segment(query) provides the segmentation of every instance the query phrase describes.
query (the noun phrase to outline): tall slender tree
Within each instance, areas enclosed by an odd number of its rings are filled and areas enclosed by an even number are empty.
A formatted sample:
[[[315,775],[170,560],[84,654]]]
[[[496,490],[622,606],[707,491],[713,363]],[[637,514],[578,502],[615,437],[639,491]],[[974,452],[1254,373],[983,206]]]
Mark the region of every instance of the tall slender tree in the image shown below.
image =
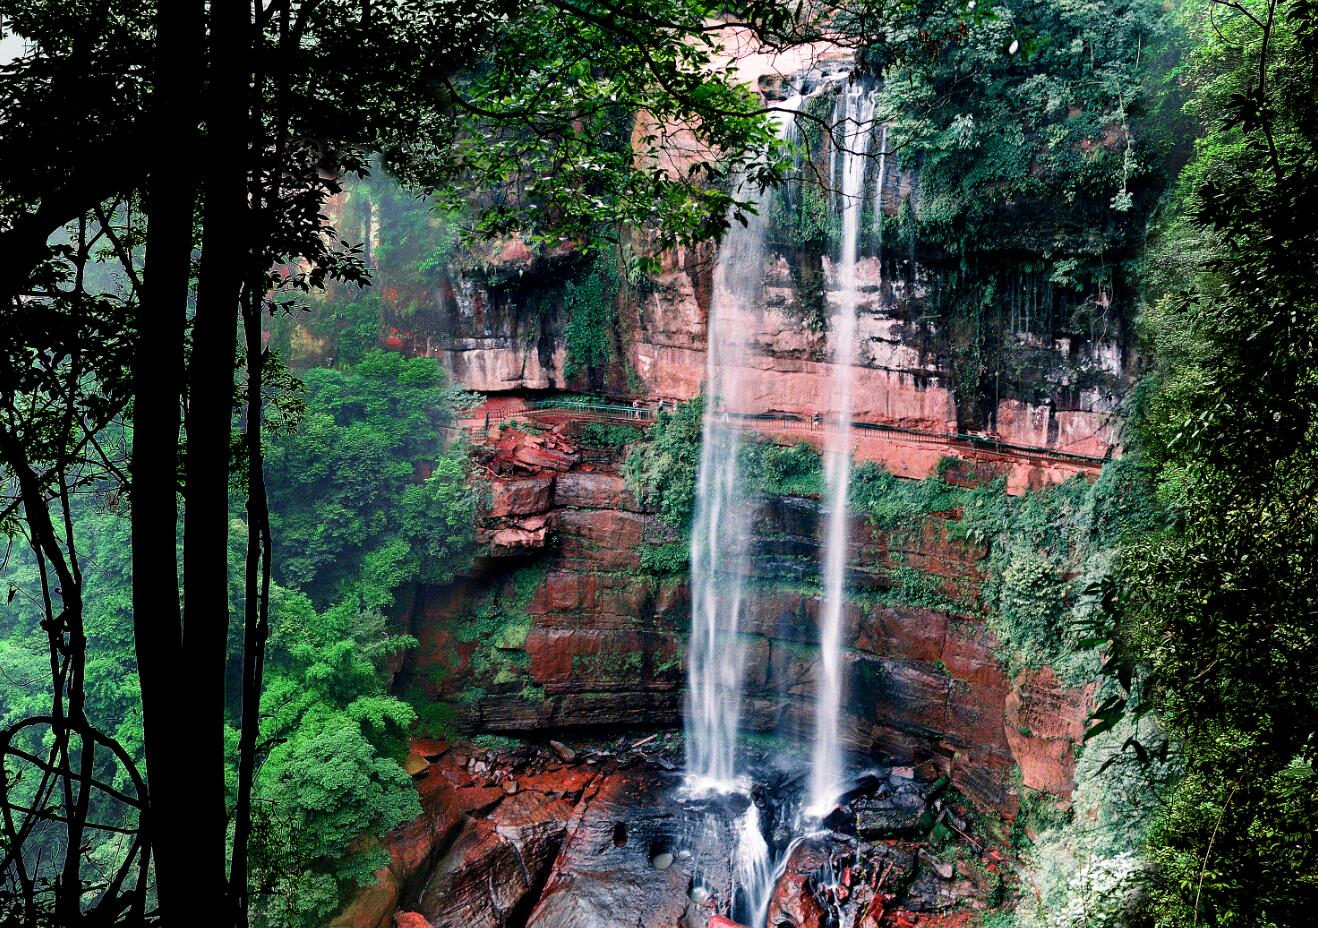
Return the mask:
[[[253,137],[251,64],[254,59],[252,8],[246,0],[213,0],[209,5],[209,49],[204,100],[205,144],[202,154],[203,184],[202,243],[187,381],[183,551],[183,657],[190,671],[194,710],[206,732],[222,732],[225,722],[225,673],[229,623],[228,527],[229,517],[229,467],[238,310],[242,281],[251,271],[248,195],[249,146],[263,141]],[[223,912],[226,904],[226,813],[224,740],[218,736],[199,739],[196,749],[197,772],[191,785],[193,817],[201,836],[193,863],[201,873],[198,889],[207,911]]]
[[[160,4],[156,11],[152,93],[148,118],[156,138],[170,138],[173,144],[150,146],[145,196],[148,214],[144,271],[147,282],[135,326],[131,497],[134,629],[142,698],[146,763],[151,792],[145,825],[156,852],[157,892],[162,912],[179,911],[199,898],[201,869],[192,865],[188,819],[178,814],[190,799],[182,754],[173,742],[178,720],[178,696],[185,680],[176,542],[178,516],[180,415],[185,369],[185,331],[189,299],[200,129],[196,102],[202,86],[200,65],[204,31],[204,0],[181,0]]]

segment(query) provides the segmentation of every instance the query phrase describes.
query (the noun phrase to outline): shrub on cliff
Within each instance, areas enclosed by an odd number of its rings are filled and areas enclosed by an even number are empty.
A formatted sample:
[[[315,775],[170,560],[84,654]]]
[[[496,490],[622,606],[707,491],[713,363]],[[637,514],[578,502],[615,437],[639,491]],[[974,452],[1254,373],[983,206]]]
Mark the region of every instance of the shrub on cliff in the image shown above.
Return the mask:
[[[810,444],[803,442],[784,447],[770,442],[761,441],[749,443],[743,447],[740,462],[744,482],[758,492],[771,495],[817,496],[824,494],[825,478],[823,463],[819,453]]]
[[[563,289],[563,304],[568,320],[564,328],[566,355],[563,368],[563,376],[570,381],[580,373],[586,373],[592,377],[602,376],[614,354],[613,347],[617,317],[616,302],[619,284],[613,249],[608,249],[598,255],[590,272],[580,280],[565,282]]]
[[[674,412],[661,414],[648,433],[648,440],[633,447],[624,465],[624,474],[628,484],[639,500],[659,513],[668,524],[683,533],[688,531],[693,514],[702,435],[703,396],[678,406]]]

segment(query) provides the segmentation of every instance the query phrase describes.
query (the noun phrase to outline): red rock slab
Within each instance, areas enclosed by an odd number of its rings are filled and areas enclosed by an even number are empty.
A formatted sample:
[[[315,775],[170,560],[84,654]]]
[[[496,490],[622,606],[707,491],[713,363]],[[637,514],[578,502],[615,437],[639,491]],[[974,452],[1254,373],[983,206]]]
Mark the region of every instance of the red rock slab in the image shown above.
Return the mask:
[[[542,795],[517,793],[509,801],[505,822],[496,818],[471,820],[445,855],[437,863],[418,900],[417,910],[437,928],[502,928],[529,894],[536,891],[561,842],[565,824],[547,805],[532,809],[521,797],[530,796],[529,802],[546,801]]]
[[[400,912],[395,914],[394,921],[396,928],[433,928],[431,922],[418,912]]]
[[[942,659],[948,635],[949,616],[945,612],[908,606],[881,607],[871,615],[862,617],[854,646],[858,649],[880,657],[932,662]]]
[[[1025,671],[1005,700],[1003,720],[1004,733],[1013,755],[1020,766],[1023,785],[1033,789],[1045,791],[1068,799],[1075,787],[1074,775],[1075,763],[1073,747],[1082,740],[1088,712],[1089,696],[1086,689],[1069,689],[1062,687],[1050,667],[1037,671]]]
[[[806,592],[786,590],[760,592],[744,601],[740,627],[743,632],[763,634],[771,638],[813,642],[818,641],[818,629],[821,604],[819,596]]]
[[[492,823],[478,820],[470,823],[435,867],[417,903],[417,910],[437,928],[464,928],[468,926],[495,928],[500,924],[503,912],[513,910],[522,893],[530,886],[516,849],[496,833]]]
[[[454,790],[454,802],[457,808],[464,814],[476,814],[487,811],[502,799],[504,795],[503,789],[497,786],[484,787],[474,785]]]
[[[490,498],[489,509],[482,514],[488,518],[504,518],[512,516],[527,516],[546,512],[553,504],[555,489],[555,477],[551,475],[518,478],[497,478],[489,481]]]
[[[572,628],[581,626],[585,615],[592,627],[634,627],[638,619],[650,612],[651,588],[647,581],[638,577],[596,573],[583,570],[556,569],[549,572],[534,597],[528,611],[532,616],[544,617],[544,624],[557,624]]]
[[[575,765],[528,775],[524,774],[518,779],[521,789],[538,791],[542,793],[577,796],[596,779],[596,774],[592,768],[582,765]]]
[[[513,524],[484,533],[477,533],[482,536],[477,540],[485,540],[497,550],[493,553],[516,553],[546,548],[548,541],[548,517],[543,515],[525,519]]]
[[[822,928],[826,923],[826,915],[808,886],[809,876],[827,862],[827,852],[810,842],[797,845],[787,862],[783,875],[775,886],[769,902],[767,924],[775,926],[786,923],[802,928]]]
[[[390,868],[401,881],[405,881],[417,873],[429,860],[436,847],[440,846],[453,829],[460,823],[461,813],[456,807],[445,803],[434,803],[414,820],[399,827],[390,833],[386,842],[391,856]]]
[[[1117,435],[1122,420],[1112,412],[1081,410],[1057,410],[1047,405],[1033,405],[1018,400],[1004,399],[998,403],[996,421],[997,433],[1004,442],[1029,447],[1046,447],[1070,453],[1102,458],[1118,444]]]
[[[570,447],[558,439],[535,435],[516,429],[507,429],[495,443],[495,453],[491,465],[497,471],[516,469],[542,474],[568,471],[577,463],[578,457]]]
[[[564,510],[559,515],[557,521],[562,553],[565,557],[587,560],[601,570],[631,569],[640,566],[639,546],[643,537],[645,518],[639,514],[607,510]]]
[[[447,741],[427,738],[409,738],[409,746],[412,751],[429,760],[433,760],[442,756],[449,751],[449,745]]]
[[[819,928],[826,924],[824,913],[807,886],[807,877],[801,873],[789,872],[783,875],[775,889],[769,908],[769,924],[774,925],[786,923],[802,928]]]
[[[555,505],[566,508],[607,509],[636,512],[643,511],[622,476],[596,472],[573,471],[558,476],[553,499]]]
[[[526,653],[530,656],[531,673],[549,694],[644,689],[657,684],[670,689],[675,681],[671,673],[656,681],[654,667],[677,664],[677,646],[671,635],[637,629],[545,628],[537,626],[532,629],[525,644]]]
[[[949,620],[947,634],[944,640],[940,658],[950,674],[958,680],[981,685],[1005,694],[1009,688],[1009,682],[995,653],[998,646],[996,639],[982,624],[953,618]]]
[[[461,823],[465,812],[460,793],[446,774],[451,755],[445,755],[430,766],[425,775],[416,781],[423,814],[388,834],[386,844],[391,856],[390,868],[401,883],[407,882],[427,864],[436,849],[445,843]]]

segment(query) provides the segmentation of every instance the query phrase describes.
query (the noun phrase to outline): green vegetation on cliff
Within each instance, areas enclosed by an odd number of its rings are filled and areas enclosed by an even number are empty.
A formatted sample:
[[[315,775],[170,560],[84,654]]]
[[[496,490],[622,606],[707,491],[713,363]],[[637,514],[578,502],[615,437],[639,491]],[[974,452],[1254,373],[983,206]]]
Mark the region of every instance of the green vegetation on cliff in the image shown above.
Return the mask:
[[[1181,77],[1191,93],[1187,111],[1205,133],[1156,232],[1146,261],[1147,295],[1140,331],[1154,360],[1136,420],[1137,444],[1156,473],[1159,498],[1174,517],[1169,525],[1131,545],[1124,555],[1123,600],[1114,631],[1124,659],[1147,669],[1147,698],[1131,693],[1131,703],[1152,706],[1179,742],[1187,775],[1166,798],[1149,844],[1151,916],[1165,926],[1301,925],[1311,922],[1318,900],[1318,779],[1313,768],[1318,742],[1318,394],[1318,295],[1313,270],[1318,253],[1313,217],[1318,178],[1313,92],[1318,76],[1318,10],[1312,2],[1249,0],[1213,12],[1185,10],[1196,48]]]
[[[1114,554],[1121,541],[1154,525],[1160,518],[1147,469],[1124,457],[1108,464],[1094,481],[1078,478],[1017,497],[1006,495],[1003,481],[978,479],[973,487],[951,482],[951,474],[934,475],[922,481],[903,480],[872,464],[857,466],[852,479],[851,506],[887,535],[892,549],[920,543],[920,535],[933,525],[952,541],[985,548],[985,571],[979,605],[961,604],[961,609],[981,609],[1001,645],[1000,655],[1009,673],[1049,666],[1073,686],[1088,683],[1098,670],[1098,654],[1084,643],[1097,601],[1093,588],[1111,573]],[[895,590],[924,588],[909,579]]]
[[[651,507],[672,527],[686,536],[694,510],[702,431],[703,398],[698,398],[661,415],[647,434],[647,440],[633,448],[625,462],[624,471],[628,484],[639,500]]]
[[[592,268],[580,281],[569,281],[564,284],[562,298],[567,318],[564,330],[566,354],[562,375],[570,380],[583,371],[595,378],[601,377],[614,355],[614,344],[617,315],[616,303],[619,287],[615,252],[611,248],[597,256]]]

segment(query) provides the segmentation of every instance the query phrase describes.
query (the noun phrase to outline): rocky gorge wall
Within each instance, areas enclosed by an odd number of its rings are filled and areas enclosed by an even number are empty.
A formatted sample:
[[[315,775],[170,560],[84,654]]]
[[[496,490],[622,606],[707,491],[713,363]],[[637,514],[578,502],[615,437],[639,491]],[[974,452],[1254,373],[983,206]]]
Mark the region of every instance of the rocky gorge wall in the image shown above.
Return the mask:
[[[407,619],[407,631],[420,641],[399,667],[396,683],[436,729],[536,737],[680,728],[684,684],[683,651],[690,618],[685,565],[672,528],[640,502],[609,463],[582,464],[564,435],[560,462],[541,454],[534,467],[493,478],[482,534],[487,546],[475,574],[450,585],[419,588]],[[854,592],[844,631],[847,678],[843,725],[846,744],[855,755],[944,771],[981,808],[1011,816],[1018,784],[1066,798],[1072,786],[1073,748],[1085,728],[1087,693],[1064,687],[1048,668],[1008,675],[979,601],[987,548],[953,537],[956,511],[930,513],[917,524],[881,532],[862,516],[854,519],[849,583]],[[820,502],[807,496],[771,496],[758,500],[754,517],[755,547],[743,628],[750,641],[744,728],[787,745],[809,735],[818,658]]]
[[[459,385],[488,395],[578,390],[649,402],[689,400],[702,392],[714,246],[678,249],[663,255],[661,271],[618,288],[615,313],[603,334],[611,357],[606,365],[571,368],[568,325],[573,315],[563,296],[565,280],[585,288],[601,286],[576,257],[536,256],[523,247],[507,246],[480,269],[439,268],[421,286],[391,287],[382,273],[380,343],[412,354],[436,357]],[[860,291],[855,421],[945,433],[973,430],[1013,444],[1102,458],[1118,445],[1119,410],[1134,373],[1134,358],[1121,329],[1094,339],[1060,325],[1040,330],[1024,322],[1000,337],[1013,356],[1012,377],[1000,377],[984,395],[959,392],[953,353],[932,312],[941,272],[891,255],[862,257],[857,269]],[[743,319],[753,351],[753,369],[747,378],[745,412],[829,416],[830,349],[826,327],[811,320],[812,306],[837,299],[832,262],[782,244],[766,270],[765,306]],[[893,186],[915,196],[914,177]],[[890,194],[885,208],[895,212],[902,201]],[[1096,304],[1111,300],[1111,294],[1089,294]],[[1023,280],[1020,294],[1032,295],[1034,284]]]
[[[657,820],[653,776],[671,779],[680,752],[689,610],[686,541],[621,475],[621,453],[592,453],[562,424],[551,428],[508,412],[524,401],[577,392],[650,407],[698,398],[704,390],[714,244],[665,252],[655,273],[635,274],[626,259],[645,245],[633,237],[595,257],[534,251],[515,241],[437,261],[398,249],[402,214],[369,189],[359,187],[335,203],[335,224],[360,236],[378,273],[373,344],[438,360],[457,384],[482,395],[464,425],[477,439],[478,471],[488,490],[478,534],[483,547],[473,570],[452,584],[417,587],[400,620],[419,645],[397,659],[394,686],[420,712],[422,733],[410,759],[427,814],[389,839],[395,861],[374,890],[416,908],[417,925],[601,925],[626,908],[626,924],[705,924],[628,894],[648,879],[675,884],[674,871],[655,877],[642,854],[621,896],[600,870],[621,861],[628,836],[615,823]],[[1121,285],[1055,285],[1047,231],[1028,228],[1002,247],[1001,268],[971,335],[949,309],[965,269],[907,234],[924,201],[920,170],[891,162],[871,171],[860,282],[855,421],[854,456],[912,481],[938,474],[1016,495],[1098,472],[1103,461],[1119,456],[1120,412],[1136,368]],[[881,525],[863,513],[853,515],[843,638],[846,678],[841,735],[850,754],[917,775],[925,787],[946,779],[974,809],[1009,821],[1035,792],[1068,806],[1092,693],[1040,659],[1026,666],[1005,656],[985,589],[995,581],[992,542],[969,540],[958,504]],[[752,750],[794,752],[811,734],[819,661],[821,502],[806,491],[758,496],[742,632],[749,641],[743,728]],[[821,434],[794,427],[833,418],[828,315],[840,296],[828,245],[801,241],[791,210],[804,210],[797,193],[775,202],[762,303],[735,320],[753,348],[741,412],[760,417],[757,437],[779,445],[822,444]],[[1073,595],[1083,572],[1021,574],[1042,612]],[[293,337],[293,361],[332,358],[346,323]],[[769,99],[782,99],[789,77],[757,65],[748,76]],[[581,756],[555,742],[603,742],[618,745]],[[838,79],[839,62],[813,61],[816,83]],[[659,736],[665,749],[642,761],[626,747],[650,743]],[[827,164],[831,142],[825,133],[809,156]],[[1027,533],[1013,539],[1031,554],[1046,544]],[[599,911],[575,921],[571,906],[596,903]],[[520,767],[501,759],[510,752],[531,758]],[[804,884],[814,864],[788,876]]]
[[[915,231],[927,199],[918,162],[884,151],[865,167],[862,245],[856,276],[860,292],[855,386],[857,422],[944,434],[975,432],[1015,445],[1104,459],[1119,446],[1120,412],[1137,367],[1127,320],[1133,299],[1115,272],[1092,281],[1074,271],[1077,264],[1120,265],[1123,253],[1093,255],[1093,241],[1071,258],[1062,242],[1072,231],[1066,213],[1013,225],[1011,208],[1000,211],[1000,222],[1014,231],[972,259],[919,239]],[[436,358],[460,386],[488,395],[581,391],[646,402],[690,400],[704,389],[711,286],[718,250],[714,243],[662,252],[656,273],[638,273],[630,259],[650,249],[642,235],[632,234],[593,257],[530,247],[516,240],[460,249],[447,225],[384,180],[353,186],[331,204],[330,217],[348,240],[361,240],[378,289],[378,343],[404,352]],[[829,186],[838,161],[835,141],[807,120],[798,134],[805,145],[792,180],[771,199],[763,300],[737,320],[751,350],[742,413],[831,416],[829,318],[840,297],[834,258],[839,193]],[[846,53],[825,49],[779,58],[737,49],[731,61],[770,103],[782,101],[792,87],[808,94],[803,107],[813,119],[833,119],[830,101],[855,67]],[[293,360],[332,356],[335,327],[293,339]],[[1116,143],[1104,135],[1079,146],[1092,156],[1103,155]],[[875,126],[873,149],[882,150],[888,130]]]

